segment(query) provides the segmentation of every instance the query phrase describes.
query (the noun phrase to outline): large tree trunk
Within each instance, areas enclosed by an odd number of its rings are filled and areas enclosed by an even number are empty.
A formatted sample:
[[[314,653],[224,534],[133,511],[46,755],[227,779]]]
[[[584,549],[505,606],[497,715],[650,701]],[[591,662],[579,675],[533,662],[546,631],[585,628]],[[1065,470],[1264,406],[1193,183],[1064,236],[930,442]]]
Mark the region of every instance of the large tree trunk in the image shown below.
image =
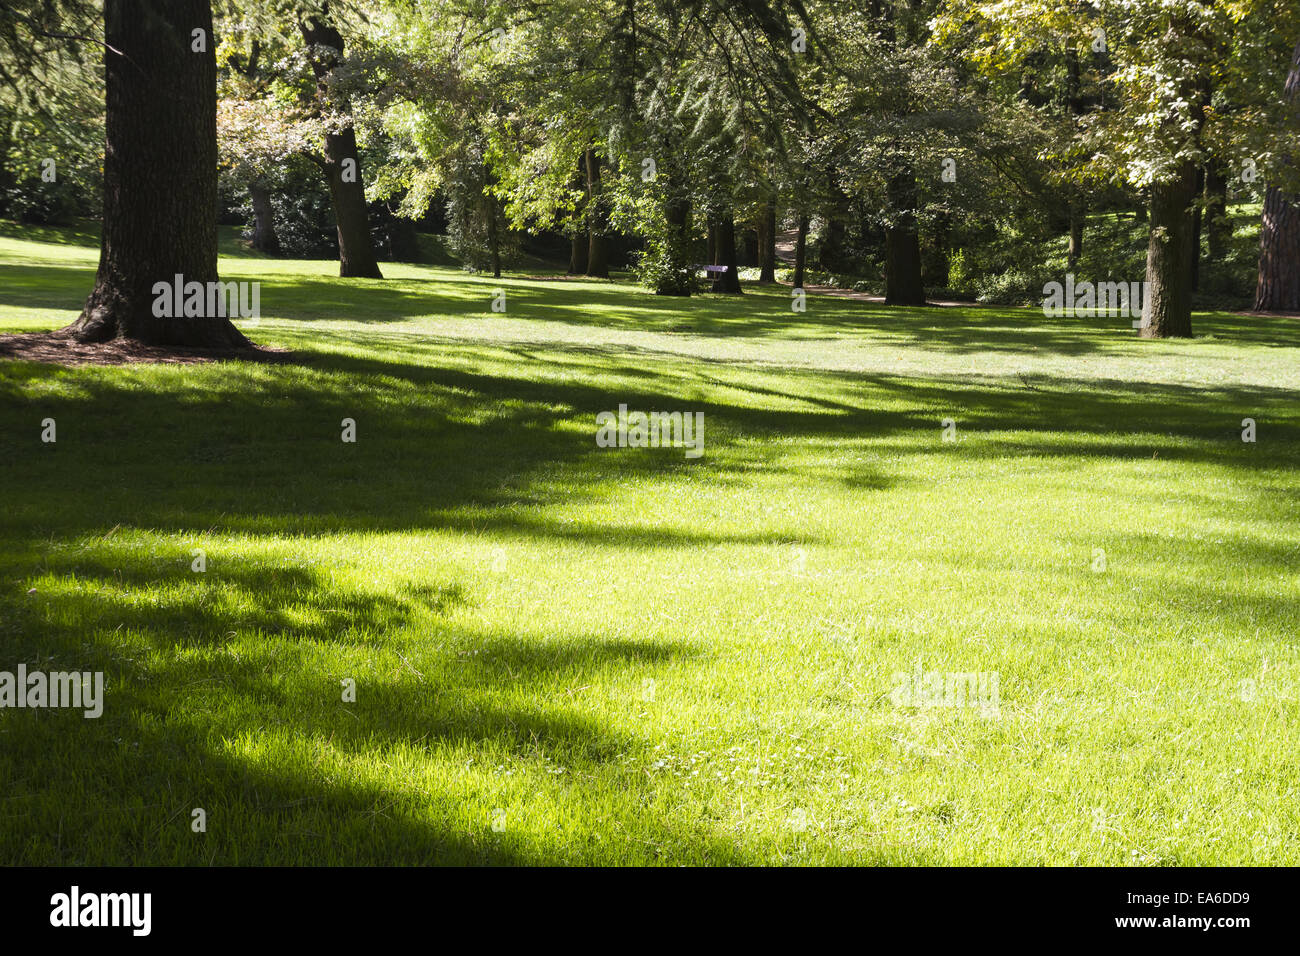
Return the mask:
[[[799,290],[804,287],[806,260],[806,249],[810,220],[806,213],[800,212],[798,216],[795,255],[795,262],[792,287]]]
[[[890,177],[887,184],[889,202],[893,215],[891,224],[886,227],[886,305],[925,305],[920,246],[915,211],[917,198],[915,177],[911,170],[907,169]]]
[[[280,255],[281,249],[274,223],[274,213],[269,189],[261,183],[253,183],[248,187],[254,216],[254,225],[252,247],[268,255]]]
[[[1258,279],[1254,309],[1258,311],[1300,312],[1300,204],[1275,186],[1266,191],[1262,217]]]
[[[1259,267],[1255,306],[1256,311],[1300,311],[1300,197],[1286,193],[1272,185],[1266,192],[1261,224]],[[1293,122],[1300,119],[1300,44],[1296,45],[1284,92]]]
[[[584,275],[587,268],[588,244],[587,235],[575,233],[571,239],[571,255],[567,273],[571,275]]]
[[[607,226],[604,205],[602,199],[602,188],[599,157],[594,148],[589,146],[585,154],[587,176],[589,245],[586,275],[590,277],[608,278],[609,274],[606,230]]]
[[[714,281],[712,291],[721,293],[738,294],[742,293],[738,272],[739,268],[735,228],[732,212],[730,208],[723,210],[721,218],[716,222],[717,250],[717,265],[726,267],[727,271],[723,273]]]
[[[1196,196],[1196,168],[1191,162],[1184,162],[1173,180],[1151,185],[1150,230],[1146,275],[1146,294],[1141,335],[1147,338],[1188,337],[1192,336],[1191,313],[1192,270],[1195,253],[1193,246],[1193,206]]]
[[[239,348],[250,344],[226,317],[211,315],[166,318],[154,316],[155,283],[192,282],[207,283],[217,281],[217,169],[215,41],[210,0],[172,0],[164,5],[135,0],[105,0],[106,149],[104,163],[104,206],[100,260],[95,286],[71,332],[82,343],[127,338],[158,345]],[[193,53],[190,38],[194,29],[204,30],[206,51]]]
[[[760,283],[775,283],[776,247],[776,232],[777,228],[775,199],[769,199],[766,209],[760,243]]]
[[[326,134],[323,168],[329,183],[332,205],[336,220],[340,254],[340,277],[383,278],[374,252],[354,128],[349,120],[344,128]],[[344,43],[341,33],[328,21],[328,4],[323,4],[319,13],[299,22],[299,29],[308,49],[308,57],[318,82],[318,96],[324,106],[331,98],[329,83],[331,75],[343,57]],[[350,115],[350,105],[345,101],[333,104],[345,115]]]

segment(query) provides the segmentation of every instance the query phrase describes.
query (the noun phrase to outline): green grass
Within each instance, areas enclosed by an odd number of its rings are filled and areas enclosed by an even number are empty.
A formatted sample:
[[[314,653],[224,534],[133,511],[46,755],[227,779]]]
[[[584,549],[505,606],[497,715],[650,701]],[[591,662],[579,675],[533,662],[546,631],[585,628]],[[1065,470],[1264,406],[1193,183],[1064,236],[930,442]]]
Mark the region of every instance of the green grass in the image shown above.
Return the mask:
[[[1196,341],[1139,341],[1125,320],[1046,319],[1031,309],[888,309],[817,296],[796,316],[786,288],[727,299],[661,300],[620,283],[477,278],[435,267],[385,265],[386,281],[338,280],[332,263],[223,258],[223,277],[263,281],[258,342],[295,349],[294,363],[75,368],[0,361],[0,669],[104,670],[109,688],[100,720],[65,711],[0,710],[0,862],[45,864],[468,863],[1294,864],[1299,861],[1300,337],[1294,320],[1198,313]],[[0,328],[53,329],[71,320],[92,283],[97,250],[92,243],[28,241],[10,230],[0,238]],[[622,402],[634,409],[705,412],[705,457],[692,462],[678,449],[598,449],[593,418]],[[895,673],[924,670],[999,674],[1000,712],[894,706]],[[1242,418],[1257,419],[1258,443],[1240,441]],[[356,419],[358,442],[340,442],[341,419]],[[495,288],[507,289],[507,314],[488,311]],[[45,417],[57,419],[57,444],[39,441]],[[207,833],[190,831],[195,807],[207,810]],[[357,681],[356,703],[341,702],[342,679]],[[206,551],[207,572],[191,571],[193,549]],[[942,441],[943,418],[956,419],[956,442]]]

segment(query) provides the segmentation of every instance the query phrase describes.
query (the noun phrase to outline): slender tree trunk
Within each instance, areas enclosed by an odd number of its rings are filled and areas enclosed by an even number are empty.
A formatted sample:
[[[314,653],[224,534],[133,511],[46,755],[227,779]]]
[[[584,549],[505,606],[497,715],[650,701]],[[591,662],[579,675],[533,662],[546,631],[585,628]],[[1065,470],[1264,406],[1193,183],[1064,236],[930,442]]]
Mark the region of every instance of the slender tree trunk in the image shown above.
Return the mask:
[[[1083,252],[1084,232],[1084,225],[1085,219],[1083,211],[1079,203],[1071,202],[1069,210],[1069,242],[1067,256],[1067,268],[1072,271],[1076,268]]]
[[[1221,262],[1226,254],[1230,230],[1226,216],[1227,206],[1227,177],[1221,165],[1213,162],[1205,169],[1205,193],[1204,197],[1207,256],[1209,262]]]
[[[763,222],[764,226],[762,238],[760,245],[760,283],[775,283],[776,247],[776,203],[774,198],[768,201]]]
[[[1266,192],[1261,223],[1259,266],[1255,305],[1257,311],[1300,311],[1300,197],[1284,193],[1277,187],[1271,185]],[[1292,121],[1300,120],[1300,44],[1296,45],[1284,92]]]
[[[344,128],[326,134],[323,168],[329,184],[340,249],[340,276],[382,278],[372,240],[354,128],[349,121]],[[328,5],[323,3],[319,13],[299,22],[299,29],[308,49],[308,58],[318,83],[318,97],[323,105],[330,101],[330,76],[343,58],[344,42],[341,34],[328,20]],[[337,105],[345,115],[350,115],[350,105],[345,101]]]
[[[488,213],[488,235],[492,269],[494,278],[501,278],[501,263],[497,200],[493,197],[488,197],[489,208]]]
[[[1143,310],[1142,338],[1188,337],[1192,335],[1191,312],[1191,285],[1194,256],[1192,207],[1196,197],[1196,169],[1191,162],[1183,162],[1174,180],[1151,185],[1150,230],[1146,275],[1146,299]]]
[[[886,228],[886,305],[925,305],[925,297],[922,276],[920,247],[915,214],[916,198],[916,185],[914,173],[909,168],[890,177],[886,186],[894,221]]]
[[[587,175],[589,244],[586,275],[590,277],[609,278],[609,273],[606,229],[607,225],[603,202],[600,165],[600,160],[594,148],[589,146],[585,153]]]
[[[718,255],[717,226],[715,221],[710,220],[706,227],[706,257],[708,265],[718,265]]]
[[[800,289],[804,287],[806,260],[806,243],[810,222],[809,216],[801,211],[798,217],[795,256],[795,263],[793,279],[793,288]]]
[[[268,255],[280,255],[281,249],[274,222],[274,212],[269,188],[263,184],[255,182],[248,187],[254,218],[252,247]]]
[[[250,344],[226,317],[209,314],[206,301],[201,315],[162,317],[154,315],[155,283],[208,283],[217,281],[217,170],[215,41],[210,0],[172,0],[164,5],[133,0],[105,0],[106,149],[104,163],[104,205],[100,261],[94,287],[79,318],[68,329],[79,342],[97,342],[125,338],[162,345],[240,349]],[[205,51],[192,51],[192,30],[203,30]]]
[[[732,217],[732,212],[730,208],[724,210],[716,225],[718,265],[726,267],[727,271],[719,276],[713,284],[713,292],[736,294],[742,293],[738,272],[738,256],[734,221]]]
[[[739,254],[742,265],[746,267],[758,266],[758,252],[759,244],[757,230],[747,223],[743,231]]]
[[[1192,219],[1192,243],[1191,288],[1193,292],[1198,291],[1200,287],[1200,254],[1203,225],[1202,199],[1204,191],[1204,170],[1198,166],[1194,185],[1195,195]]]

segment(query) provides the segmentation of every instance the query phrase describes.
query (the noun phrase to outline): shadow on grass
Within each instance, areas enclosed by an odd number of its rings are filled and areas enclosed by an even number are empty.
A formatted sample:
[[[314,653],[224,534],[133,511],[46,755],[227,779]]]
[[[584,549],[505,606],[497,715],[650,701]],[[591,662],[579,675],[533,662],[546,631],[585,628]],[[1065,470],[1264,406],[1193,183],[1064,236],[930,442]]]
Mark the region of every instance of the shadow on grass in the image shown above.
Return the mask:
[[[0,711],[0,774],[6,783],[0,856],[12,863],[69,864],[146,863],[296,864],[550,863],[583,859],[593,848],[565,845],[524,812],[529,777],[557,765],[577,774],[604,771],[649,802],[653,785],[637,766],[623,767],[622,758],[644,758],[650,746],[633,734],[585,715],[571,689],[693,657],[694,649],[678,642],[641,642],[584,634],[557,639],[528,634],[483,634],[446,622],[445,614],[468,599],[458,584],[372,592],[341,584],[309,564],[271,569],[236,555],[217,555],[207,576],[189,572],[183,550],[145,558],[109,542],[48,559],[36,594],[4,592],[6,661],[40,669],[103,670],[107,679],[103,717],[85,721],[77,711]],[[748,857],[729,840],[706,830],[651,822],[657,838],[713,862],[742,862]],[[514,827],[494,833],[487,805],[468,813],[461,800],[500,801],[512,807]],[[496,792],[489,762],[504,762],[522,776],[522,791]],[[450,779],[420,778],[413,760],[423,754]],[[207,812],[210,831],[198,837],[189,829],[194,806]],[[342,678],[356,680],[356,702],[341,702]],[[552,799],[581,803],[582,795],[562,785]],[[410,764],[415,777],[377,772],[394,764]],[[5,580],[22,573],[21,562],[5,557]],[[342,645],[343,653],[321,657],[318,644]]]

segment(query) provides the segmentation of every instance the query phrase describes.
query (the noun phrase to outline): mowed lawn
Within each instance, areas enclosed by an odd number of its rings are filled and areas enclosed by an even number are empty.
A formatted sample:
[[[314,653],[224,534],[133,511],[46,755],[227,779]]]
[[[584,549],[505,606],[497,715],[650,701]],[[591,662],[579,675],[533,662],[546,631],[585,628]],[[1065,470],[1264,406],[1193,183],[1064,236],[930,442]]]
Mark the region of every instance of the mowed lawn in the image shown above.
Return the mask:
[[[817,295],[796,315],[786,287],[729,298],[656,299],[627,282],[475,277],[448,269],[385,264],[386,281],[338,280],[335,263],[223,258],[223,277],[263,281],[257,342],[295,350],[290,362],[68,368],[0,360],[0,669],[104,671],[108,687],[101,719],[66,711],[0,710],[0,862],[32,864],[476,863],[725,864],[1297,864],[1300,856],[1300,320],[1199,313],[1196,341],[1141,342],[1125,318],[1046,319],[1036,309],[897,309]],[[91,285],[98,252],[91,235],[8,231],[0,241],[0,331],[51,329],[70,322]],[[595,415],[618,409],[705,413],[705,450],[597,448]],[[996,673],[998,709],[898,706],[898,673]],[[57,442],[41,442],[43,419],[56,419]],[[342,419],[356,420],[356,443],[341,441]],[[506,313],[489,311],[495,289],[506,290]],[[1257,442],[1242,442],[1244,418],[1256,421]]]

